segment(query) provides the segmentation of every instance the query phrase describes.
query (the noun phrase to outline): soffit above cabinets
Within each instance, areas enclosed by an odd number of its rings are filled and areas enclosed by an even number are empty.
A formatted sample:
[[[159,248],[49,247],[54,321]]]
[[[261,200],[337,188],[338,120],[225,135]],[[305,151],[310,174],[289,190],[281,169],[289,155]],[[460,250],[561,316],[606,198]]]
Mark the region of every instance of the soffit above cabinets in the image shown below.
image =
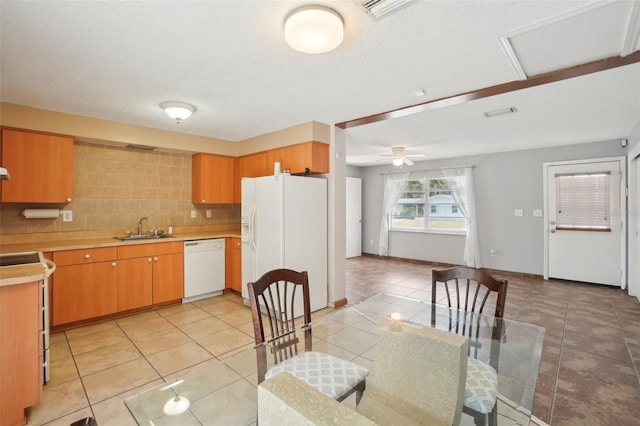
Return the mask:
[[[615,56],[625,56],[640,49],[640,1],[616,1],[614,2],[596,2],[562,15],[538,22],[500,36],[498,38],[519,79],[523,80],[529,77],[594,61]]]

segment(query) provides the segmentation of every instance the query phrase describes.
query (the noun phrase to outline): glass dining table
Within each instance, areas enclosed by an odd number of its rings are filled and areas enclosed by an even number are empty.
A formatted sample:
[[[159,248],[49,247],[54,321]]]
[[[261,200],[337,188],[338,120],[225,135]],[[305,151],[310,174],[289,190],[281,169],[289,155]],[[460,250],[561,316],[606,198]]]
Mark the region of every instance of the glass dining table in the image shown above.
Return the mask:
[[[469,336],[470,356],[491,365],[498,372],[497,421],[499,425],[529,425],[544,337],[544,328],[533,325],[486,315],[473,314],[413,299],[387,294],[379,294],[359,303],[338,309],[314,319],[309,330],[298,330],[290,338],[299,339],[298,353],[312,349],[356,362],[370,369],[375,368],[377,338],[383,324],[391,320],[406,326],[429,326]],[[265,344],[252,349],[248,349],[218,361],[195,367],[189,374],[127,398],[125,404],[136,422],[141,425],[179,425],[256,424],[258,416],[256,386],[263,380],[265,371],[273,365],[279,354],[277,345]],[[464,414],[460,424],[474,424],[471,417]],[[238,390],[242,385],[249,389],[242,394]]]

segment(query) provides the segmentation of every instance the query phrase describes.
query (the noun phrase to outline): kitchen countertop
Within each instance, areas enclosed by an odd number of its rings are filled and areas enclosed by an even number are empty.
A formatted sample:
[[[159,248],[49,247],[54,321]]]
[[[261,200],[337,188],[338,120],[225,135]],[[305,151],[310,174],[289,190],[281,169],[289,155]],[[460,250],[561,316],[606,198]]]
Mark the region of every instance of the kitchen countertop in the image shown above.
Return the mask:
[[[45,278],[45,272],[43,266],[40,264],[30,264],[28,265],[20,265],[0,267],[0,286],[4,286],[22,284],[41,280]]]
[[[50,252],[66,250],[121,246],[136,244],[148,244],[165,243],[175,241],[185,241],[229,237],[236,238],[240,238],[240,233],[228,232],[211,232],[189,233],[174,234],[172,237],[155,239],[127,241],[120,241],[113,237],[107,238],[103,237],[97,238],[77,239],[54,241],[47,241],[5,244],[0,245],[0,253],[16,253],[34,251]]]

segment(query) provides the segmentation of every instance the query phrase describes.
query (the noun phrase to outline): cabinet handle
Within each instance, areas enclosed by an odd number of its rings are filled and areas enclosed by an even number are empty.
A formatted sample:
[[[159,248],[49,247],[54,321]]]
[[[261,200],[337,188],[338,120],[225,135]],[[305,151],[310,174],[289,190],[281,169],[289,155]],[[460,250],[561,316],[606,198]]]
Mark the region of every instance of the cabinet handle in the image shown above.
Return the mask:
[[[238,242],[236,243],[239,248],[241,245],[241,244],[242,243]]]
[[[205,203],[207,201],[204,199],[202,199],[202,203]]]
[[[90,258],[90,254],[85,254],[84,257],[85,259],[89,259]]]
[[[66,197],[66,202],[71,202],[72,200],[69,196],[67,199]]]
[[[112,267],[115,267],[116,266],[116,262],[112,262]]]
[[[152,260],[152,259],[150,256],[147,260],[149,261],[147,262],[151,262]]]
[[[158,257],[154,257],[154,261],[158,261]]]

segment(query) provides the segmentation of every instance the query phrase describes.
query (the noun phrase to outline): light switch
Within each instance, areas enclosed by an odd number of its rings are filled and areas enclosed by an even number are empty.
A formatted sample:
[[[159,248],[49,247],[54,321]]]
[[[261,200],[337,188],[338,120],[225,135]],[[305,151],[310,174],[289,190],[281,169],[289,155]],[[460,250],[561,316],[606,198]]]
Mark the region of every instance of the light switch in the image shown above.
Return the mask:
[[[207,209],[206,212],[206,218],[211,218],[212,216],[212,211],[209,209]]]
[[[533,212],[533,217],[542,217],[542,210],[540,209],[534,209]]]
[[[523,215],[523,209],[515,209],[514,212],[514,216],[518,217],[522,217]]]
[[[196,218],[197,211],[195,210],[191,210],[191,218],[194,219]]]

